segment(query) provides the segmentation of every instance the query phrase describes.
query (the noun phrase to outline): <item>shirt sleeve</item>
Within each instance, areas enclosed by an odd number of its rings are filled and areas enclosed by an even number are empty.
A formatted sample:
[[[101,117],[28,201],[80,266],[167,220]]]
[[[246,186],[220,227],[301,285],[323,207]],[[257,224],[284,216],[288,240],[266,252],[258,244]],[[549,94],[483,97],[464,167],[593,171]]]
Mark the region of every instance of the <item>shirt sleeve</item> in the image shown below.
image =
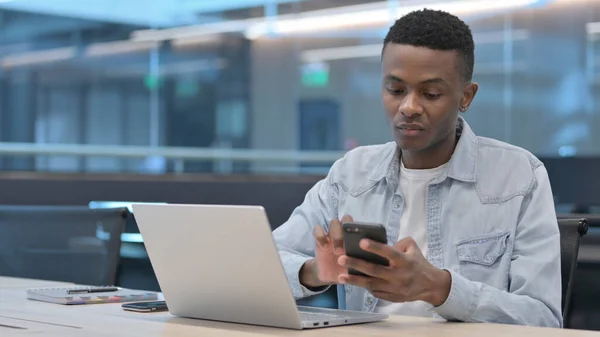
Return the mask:
[[[522,208],[520,220],[517,226],[511,265],[509,273],[510,285],[508,291],[501,290],[479,282],[471,281],[456,272],[449,270],[452,279],[450,293],[445,303],[432,310],[444,318],[450,320],[469,322],[484,322],[552,327],[562,327],[561,296],[560,236],[551,188],[546,168],[542,165],[535,170],[536,181],[532,190],[526,197]]]
[[[302,204],[295,209],[288,220],[273,232],[275,242],[294,297],[298,299],[318,294],[326,291],[329,287],[324,287],[315,291],[307,288],[300,284],[299,275],[300,270],[306,261],[313,258],[315,253],[315,241],[313,235],[313,228],[317,225],[322,225],[327,232],[330,220],[337,218],[337,189],[333,183],[332,175],[334,175],[335,163],[327,177],[317,183],[308,191]]]

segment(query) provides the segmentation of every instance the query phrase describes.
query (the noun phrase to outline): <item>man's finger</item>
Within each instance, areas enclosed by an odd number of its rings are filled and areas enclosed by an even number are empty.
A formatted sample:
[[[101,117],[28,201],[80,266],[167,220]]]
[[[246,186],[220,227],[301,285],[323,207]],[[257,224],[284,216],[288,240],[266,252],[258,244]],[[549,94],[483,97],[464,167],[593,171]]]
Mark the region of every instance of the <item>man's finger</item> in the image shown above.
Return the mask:
[[[397,303],[399,302],[401,303],[405,301],[398,301],[397,299],[397,295],[394,294],[389,292],[383,291],[374,291],[373,290],[372,295],[379,299],[385,300],[385,301]]]
[[[390,261],[390,265],[398,266],[402,266],[407,262],[406,258],[403,253],[398,250],[397,248],[371,240],[363,239],[360,243],[360,247],[364,250],[381,256],[386,258]]]
[[[341,284],[347,284],[357,286],[369,290],[371,293],[376,292],[385,291],[384,284],[385,281],[377,278],[361,276],[360,275],[340,274],[338,277],[338,282]]]
[[[341,224],[343,224],[349,222],[354,222],[353,217],[349,215],[345,215],[342,217]]]
[[[394,245],[401,253],[407,253],[411,250],[418,247],[416,243],[413,238],[409,237],[405,237],[399,241]]]
[[[344,253],[343,235],[341,223],[338,219],[335,219],[330,222],[329,233],[329,238],[333,244],[334,252],[339,255]]]
[[[313,235],[318,245],[324,248],[328,246],[329,241],[327,235],[321,225],[316,225],[313,230]]]
[[[369,276],[387,280],[389,281],[393,279],[393,276],[388,267],[375,264],[359,259],[353,258],[343,255],[338,258],[338,263],[342,266],[353,269],[357,271],[361,272]]]

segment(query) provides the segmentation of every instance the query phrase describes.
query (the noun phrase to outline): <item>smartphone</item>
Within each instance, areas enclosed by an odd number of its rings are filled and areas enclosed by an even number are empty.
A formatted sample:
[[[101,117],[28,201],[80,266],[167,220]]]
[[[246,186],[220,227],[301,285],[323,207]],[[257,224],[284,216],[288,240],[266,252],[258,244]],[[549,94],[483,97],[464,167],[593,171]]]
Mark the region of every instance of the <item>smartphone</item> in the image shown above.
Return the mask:
[[[384,226],[380,224],[356,222],[347,222],[342,225],[344,245],[345,251],[347,256],[364,260],[375,264],[388,266],[389,262],[386,258],[376,254],[365,251],[359,247],[361,239],[368,239],[385,244],[387,244],[387,234]],[[361,272],[349,268],[348,273],[354,275],[367,276]]]
[[[125,310],[139,312],[150,312],[169,311],[165,301],[151,301],[149,302],[142,302],[126,303],[121,306]]]

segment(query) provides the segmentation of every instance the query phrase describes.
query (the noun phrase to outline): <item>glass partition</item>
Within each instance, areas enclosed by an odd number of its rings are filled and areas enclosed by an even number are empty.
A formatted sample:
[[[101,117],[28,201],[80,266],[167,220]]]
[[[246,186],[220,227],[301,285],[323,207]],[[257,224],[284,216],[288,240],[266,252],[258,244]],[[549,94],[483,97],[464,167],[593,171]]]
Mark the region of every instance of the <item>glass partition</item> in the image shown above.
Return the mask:
[[[392,21],[411,10],[427,7],[451,11],[471,25],[476,43],[475,79],[481,87],[466,117],[479,135],[492,137],[518,145],[544,157],[600,156],[599,106],[596,100],[600,70],[600,3],[593,1],[472,1],[396,0],[382,1],[334,0],[238,1],[128,1],[116,7],[110,1],[98,0],[94,7],[34,0],[0,2],[0,121],[0,169],[5,171],[178,173],[263,174],[321,174],[346,151],[357,146],[391,141],[380,102],[380,56],[383,38]]]

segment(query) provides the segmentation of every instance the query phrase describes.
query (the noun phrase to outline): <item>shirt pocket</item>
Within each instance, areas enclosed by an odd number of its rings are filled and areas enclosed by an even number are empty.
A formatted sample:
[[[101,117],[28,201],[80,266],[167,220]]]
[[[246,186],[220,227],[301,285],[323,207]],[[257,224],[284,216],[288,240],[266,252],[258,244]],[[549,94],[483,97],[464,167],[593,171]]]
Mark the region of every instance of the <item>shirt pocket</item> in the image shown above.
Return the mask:
[[[502,233],[496,233],[467,239],[461,241],[456,244],[457,248],[458,258],[460,266],[460,273],[467,278],[474,281],[486,282],[488,280],[500,276],[501,270],[500,263],[502,256],[507,252],[507,242],[511,232],[504,232]]]

